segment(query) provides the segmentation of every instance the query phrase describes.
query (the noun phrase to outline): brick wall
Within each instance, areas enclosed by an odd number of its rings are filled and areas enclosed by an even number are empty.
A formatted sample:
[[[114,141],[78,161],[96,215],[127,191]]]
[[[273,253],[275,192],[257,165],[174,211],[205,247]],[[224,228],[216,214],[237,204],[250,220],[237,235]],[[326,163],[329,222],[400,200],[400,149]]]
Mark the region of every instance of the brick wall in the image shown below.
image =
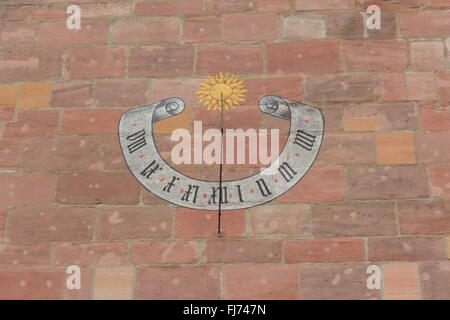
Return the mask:
[[[169,1],[73,0],[2,0],[0,10],[0,298],[101,299],[105,298],[144,299],[223,299],[238,298],[302,299],[317,298],[369,299],[450,299],[450,53],[450,0],[363,1],[349,0],[173,0]],[[322,108],[326,122],[326,135],[318,159],[306,177],[290,192],[266,206],[223,214],[223,236],[216,236],[216,213],[178,208],[156,199],[137,183],[124,165],[116,137],[118,120],[127,109],[174,96],[182,97],[189,107],[186,112],[157,126],[159,148],[168,150],[167,134],[177,127],[190,128],[196,118],[214,124],[214,115],[199,107],[193,92],[205,75],[219,71],[232,72],[244,79],[248,91],[247,104],[226,115],[229,125],[261,127],[268,123],[255,110],[259,96],[275,94]],[[364,30],[361,14],[369,4],[378,4],[382,10],[382,30]],[[82,268],[82,290],[67,290],[65,267],[74,264]],[[82,14],[82,28],[78,32],[66,29],[67,5],[79,4]],[[368,265],[379,265],[384,273],[382,290],[369,290],[366,285]],[[194,176],[213,179],[217,168],[195,166],[183,169]],[[255,168],[226,168],[226,175],[243,176]]]

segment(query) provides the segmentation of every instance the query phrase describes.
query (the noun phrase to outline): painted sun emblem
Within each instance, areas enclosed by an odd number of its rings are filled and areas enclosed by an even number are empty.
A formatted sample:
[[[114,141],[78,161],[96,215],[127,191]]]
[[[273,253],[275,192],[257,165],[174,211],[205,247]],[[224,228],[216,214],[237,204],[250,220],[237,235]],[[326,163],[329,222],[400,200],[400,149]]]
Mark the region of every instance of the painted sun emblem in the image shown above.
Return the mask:
[[[224,109],[227,111],[231,108],[233,108],[245,102],[245,93],[248,91],[244,88],[243,81],[233,74],[227,74],[220,73],[213,76],[208,76],[208,78],[200,83],[196,93],[201,104],[202,104],[210,110],[219,110]]]

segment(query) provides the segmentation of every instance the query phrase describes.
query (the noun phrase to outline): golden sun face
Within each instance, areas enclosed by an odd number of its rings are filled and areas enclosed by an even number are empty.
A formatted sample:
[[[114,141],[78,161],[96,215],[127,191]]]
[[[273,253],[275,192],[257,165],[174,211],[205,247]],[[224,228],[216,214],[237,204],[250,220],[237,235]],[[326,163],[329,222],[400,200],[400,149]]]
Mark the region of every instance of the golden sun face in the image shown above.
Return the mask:
[[[230,108],[234,108],[245,101],[245,94],[247,91],[244,87],[243,80],[241,80],[233,74],[227,74],[220,73],[214,76],[210,76],[199,84],[198,90],[196,93],[200,103],[207,107],[210,110],[220,110],[225,109],[227,112]]]

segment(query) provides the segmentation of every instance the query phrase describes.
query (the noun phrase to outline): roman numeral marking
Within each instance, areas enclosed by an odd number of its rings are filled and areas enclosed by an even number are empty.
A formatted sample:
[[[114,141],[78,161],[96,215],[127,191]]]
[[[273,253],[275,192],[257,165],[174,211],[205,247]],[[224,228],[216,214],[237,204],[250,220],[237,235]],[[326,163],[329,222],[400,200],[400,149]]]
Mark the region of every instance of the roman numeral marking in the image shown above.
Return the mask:
[[[264,197],[266,197],[272,194],[270,190],[269,190],[267,185],[263,179],[260,179],[256,181],[256,182],[261,193]]]
[[[292,179],[297,173],[287,162],[283,162],[281,166],[277,169],[286,181],[287,182],[291,181]]]
[[[186,202],[190,201],[190,197],[193,192],[193,197],[192,202],[195,203],[197,199],[199,187],[198,185],[188,185],[188,188],[184,193],[181,199],[182,201],[186,201]],[[194,189],[194,192],[191,190]]]
[[[237,185],[239,200],[241,203],[244,202],[241,189],[241,185]]]
[[[294,143],[295,144],[299,146],[308,151],[311,151],[314,145],[316,136],[310,134],[302,130],[297,130],[297,131]]]
[[[146,141],[145,136],[146,134],[144,129],[141,130],[131,135],[126,138],[128,141],[132,141],[132,143],[127,146],[128,149],[130,154],[131,154],[137,151],[143,147],[147,144]]]
[[[148,179],[149,179],[150,176],[158,170],[162,170],[162,167],[153,160],[141,173],[141,175],[142,175]]]
[[[228,198],[227,187],[222,187],[221,190],[222,191],[220,195],[219,193],[218,195],[220,187],[214,188],[213,186],[212,191],[212,193],[208,202],[208,204],[212,204],[210,203],[216,204],[216,198],[219,198],[221,204],[225,204],[228,203]]]

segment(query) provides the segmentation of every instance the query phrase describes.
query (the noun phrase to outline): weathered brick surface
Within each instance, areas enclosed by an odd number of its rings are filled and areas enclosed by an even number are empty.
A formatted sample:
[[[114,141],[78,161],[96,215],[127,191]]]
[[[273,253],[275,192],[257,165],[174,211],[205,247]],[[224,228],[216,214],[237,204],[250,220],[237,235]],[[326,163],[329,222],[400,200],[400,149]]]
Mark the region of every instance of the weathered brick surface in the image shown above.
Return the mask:
[[[434,200],[436,201],[413,201],[403,202],[398,204],[400,232],[403,234],[446,234],[450,226],[450,209],[449,211],[450,201]]]
[[[341,264],[302,265],[300,268],[300,299],[315,300],[329,300],[342,299],[359,300],[380,299],[380,290],[369,290],[367,287],[367,269],[368,265],[364,264]]]
[[[311,262],[339,262],[364,261],[365,251],[363,239],[315,239],[313,240],[289,240],[285,242],[284,253],[285,262],[288,263]]]
[[[361,167],[352,167],[349,172],[349,185],[348,196],[352,199],[390,199],[395,198],[399,199],[408,198],[424,198],[430,195],[425,168],[421,167]]]
[[[138,269],[136,291],[136,299],[190,299],[219,299],[219,269],[216,267],[208,267],[166,267],[162,268],[146,267],[142,267]]]
[[[236,262],[240,263],[245,262],[253,262],[262,263],[277,262],[281,262],[281,247],[282,243],[280,241],[272,240],[209,240],[206,245],[206,253],[205,262],[213,263],[222,262],[228,263],[232,262]]]
[[[138,0],[2,0],[0,12],[0,299],[449,299],[450,193],[450,23],[449,0]],[[218,72],[238,74],[246,90],[244,103],[223,116],[225,128],[280,129],[280,147],[284,148],[290,123],[257,110],[261,97],[273,94],[320,108],[325,119],[325,133],[318,157],[301,181],[286,193],[267,204],[243,210],[222,212],[219,235],[217,211],[195,210],[172,206],[144,189],[128,171],[118,141],[118,121],[125,111],[176,96],[186,102],[184,113],[154,124],[156,146],[165,160],[171,163],[172,131],[181,127],[192,131],[194,121],[202,121],[204,129],[219,128],[220,112],[205,111],[196,95],[199,82]],[[198,179],[217,180],[219,166],[175,166],[185,174]],[[223,179],[240,179],[258,172],[259,166],[225,165]],[[65,267],[72,264],[82,267],[82,290],[67,290]],[[364,13],[370,4],[381,7],[381,29],[371,30],[364,26]],[[367,289],[367,266],[381,264],[382,290]],[[68,4],[81,6],[81,30],[69,30],[66,26]]]
[[[241,266],[229,266],[224,269],[224,299],[269,299],[273,300],[282,299],[296,299],[298,296],[298,272],[297,267],[285,265],[262,265],[258,266],[245,265]]]
[[[60,244],[56,246],[55,253],[55,264],[64,266],[69,265],[77,265],[81,266],[92,265],[120,265],[126,263],[127,245],[126,243],[119,243],[116,242],[112,243],[77,244],[73,243],[69,244]]]
[[[23,242],[36,241],[87,241],[92,240],[95,224],[95,209],[86,207],[18,207],[12,211],[8,224],[8,231],[7,236],[13,241]]]
[[[410,261],[433,260],[441,260],[446,258],[445,239],[441,238],[433,238],[429,237],[421,238],[404,237],[400,238],[394,238],[375,238],[369,239],[368,246],[368,257],[369,261]]]
[[[321,237],[346,236],[367,236],[390,235],[396,235],[395,211],[393,203],[368,203],[360,204],[356,203],[347,205],[318,205],[312,207],[312,232],[314,236]]]
[[[167,238],[172,234],[173,209],[160,207],[154,208],[150,211],[144,208],[114,207],[100,209],[99,215],[98,226],[96,230],[96,238],[104,240],[129,239],[152,238]],[[138,225],[134,221],[139,221]]]

